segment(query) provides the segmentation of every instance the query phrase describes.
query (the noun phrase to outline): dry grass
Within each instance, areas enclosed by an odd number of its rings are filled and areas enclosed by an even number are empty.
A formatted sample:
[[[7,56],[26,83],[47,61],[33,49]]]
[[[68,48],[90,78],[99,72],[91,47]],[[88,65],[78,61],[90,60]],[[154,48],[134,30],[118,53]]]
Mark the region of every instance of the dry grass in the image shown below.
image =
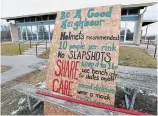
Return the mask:
[[[14,43],[5,43],[1,44],[1,55],[6,55],[10,56],[15,55],[20,55],[19,48],[18,44]],[[28,49],[29,48],[29,44],[21,44],[21,53]]]
[[[119,65],[130,66],[136,67],[151,68],[157,68],[157,64],[156,59],[151,56],[143,49],[135,47],[130,47],[122,46],[120,47],[119,56]]]
[[[1,73],[2,73],[10,69],[12,67],[8,66],[1,65]]]

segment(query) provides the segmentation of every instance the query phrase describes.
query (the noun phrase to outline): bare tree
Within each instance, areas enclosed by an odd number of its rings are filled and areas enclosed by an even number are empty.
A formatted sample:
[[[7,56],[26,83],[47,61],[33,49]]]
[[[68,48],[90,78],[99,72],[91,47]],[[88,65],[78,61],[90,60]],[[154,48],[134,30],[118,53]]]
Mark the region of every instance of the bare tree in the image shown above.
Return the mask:
[[[11,41],[11,38],[10,29],[8,25],[1,23],[1,30],[0,28],[1,34],[1,42],[4,41]]]

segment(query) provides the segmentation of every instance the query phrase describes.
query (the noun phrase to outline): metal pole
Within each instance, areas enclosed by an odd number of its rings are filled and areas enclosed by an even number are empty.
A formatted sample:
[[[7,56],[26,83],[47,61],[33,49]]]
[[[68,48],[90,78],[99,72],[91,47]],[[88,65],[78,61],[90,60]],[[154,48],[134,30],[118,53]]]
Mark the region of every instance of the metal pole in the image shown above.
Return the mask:
[[[19,52],[21,55],[21,50],[20,45],[19,43]]]
[[[133,110],[134,105],[137,93],[137,90],[135,88],[133,91],[133,94],[130,106],[130,110]]]
[[[47,37],[46,39],[46,50],[47,48]]]
[[[148,49],[149,42],[149,38],[148,37],[147,49]]]
[[[31,38],[30,40],[30,49],[31,47]]]
[[[36,57],[37,55],[37,43],[36,45]]]
[[[148,25],[147,24],[146,33],[145,33],[145,42],[146,42],[146,35],[147,35]],[[148,46],[148,45],[147,45]],[[148,48],[148,47],[147,47]]]
[[[155,47],[155,49],[154,58],[155,58],[157,50],[157,47]]]

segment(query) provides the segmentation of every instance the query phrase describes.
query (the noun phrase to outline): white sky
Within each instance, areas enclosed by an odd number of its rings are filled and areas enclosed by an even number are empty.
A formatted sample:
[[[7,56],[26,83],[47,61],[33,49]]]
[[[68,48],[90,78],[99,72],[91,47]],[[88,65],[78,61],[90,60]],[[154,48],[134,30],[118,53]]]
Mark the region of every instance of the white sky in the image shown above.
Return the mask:
[[[1,17],[8,17],[25,15],[43,13],[54,12],[58,11],[74,9],[90,7],[102,6],[118,4],[124,4],[122,5],[129,4],[134,4],[152,2],[157,2],[157,0],[1,0]],[[158,8],[157,10],[158,4],[155,5],[148,8],[146,12],[145,11],[144,19],[150,19],[158,20]],[[155,33],[158,31],[154,31],[157,29],[157,23],[149,26],[148,34],[149,33]]]

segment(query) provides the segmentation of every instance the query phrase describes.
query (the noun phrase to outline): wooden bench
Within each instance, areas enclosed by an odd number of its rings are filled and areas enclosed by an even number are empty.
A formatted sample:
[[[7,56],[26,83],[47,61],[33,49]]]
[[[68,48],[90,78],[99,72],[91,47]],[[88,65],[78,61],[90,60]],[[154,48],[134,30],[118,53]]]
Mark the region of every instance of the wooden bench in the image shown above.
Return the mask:
[[[84,105],[78,104],[73,103],[58,99],[54,98],[51,98],[47,96],[39,95],[41,94],[36,94],[36,91],[39,90],[45,91],[49,93],[58,94],[41,88],[45,87],[45,84],[43,83],[39,85],[30,85],[23,83],[20,84],[15,86],[12,88],[18,91],[27,95],[27,100],[29,105],[29,109],[32,110],[34,110],[37,105],[41,103],[41,101],[57,105],[58,106],[66,108],[74,112],[81,114],[90,114],[88,115],[95,114],[102,115],[119,114],[121,115],[124,114],[119,112],[106,110],[104,109],[96,108]],[[133,72],[127,72],[129,73],[123,72],[119,72],[119,76],[116,81],[118,87],[123,89],[122,90],[124,91],[125,95],[125,99],[126,109],[128,109],[133,110],[133,109],[135,102],[136,97],[139,90],[143,90],[152,92],[157,93],[157,77],[153,76],[154,75],[149,75],[141,73],[141,74]],[[36,104],[32,105],[31,103],[32,98],[36,98],[38,101]],[[131,93],[128,88],[133,89],[133,90]],[[46,66],[45,69],[46,71]],[[153,80],[150,80],[151,79]]]
[[[22,84],[19,84],[13,87],[13,89],[17,90],[17,91],[26,95],[27,95],[27,99],[29,106],[29,108],[31,111],[35,109],[38,104],[43,101],[44,102],[54,104],[60,107],[62,107],[74,112],[78,114],[82,114],[95,115],[93,114],[98,115],[112,115],[110,114],[117,115],[125,115],[125,113],[118,112],[114,111],[111,111],[104,109],[88,106],[80,104],[73,103],[71,102],[67,102],[67,101],[54,98],[48,97],[49,96],[45,96],[38,94],[36,94],[37,89],[38,90],[41,90],[46,92],[48,93],[52,93],[58,95],[58,93],[51,92],[47,90],[43,89],[41,89],[41,86],[44,86],[42,85],[32,85],[24,83],[20,83]],[[37,103],[33,104],[32,104],[31,100],[33,99],[31,98],[35,98],[39,101]],[[61,93],[60,95],[62,96]]]

